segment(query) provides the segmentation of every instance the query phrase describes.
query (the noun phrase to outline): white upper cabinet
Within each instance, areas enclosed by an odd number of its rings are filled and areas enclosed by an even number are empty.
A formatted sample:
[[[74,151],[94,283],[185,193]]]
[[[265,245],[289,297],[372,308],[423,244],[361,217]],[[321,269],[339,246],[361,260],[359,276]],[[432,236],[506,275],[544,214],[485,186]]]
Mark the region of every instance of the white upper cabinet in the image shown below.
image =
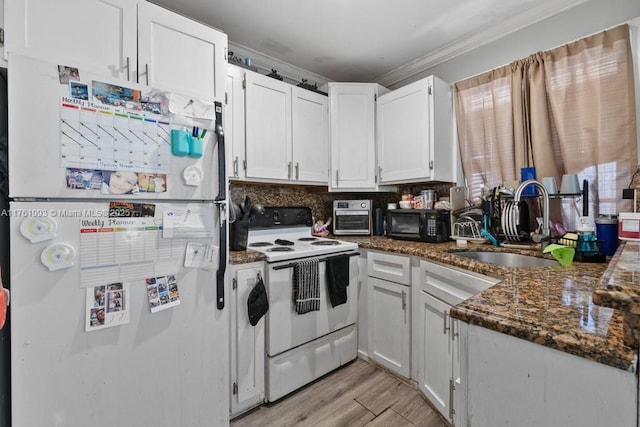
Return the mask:
[[[246,137],[246,175],[248,179],[278,180],[287,181],[291,179],[293,171],[292,158],[291,96],[291,85],[266,76],[251,72],[245,72],[246,84],[245,103]]]
[[[317,183],[328,183],[328,161],[329,157],[328,142],[328,100],[327,96],[294,86],[292,89],[293,155],[292,161],[294,166],[293,179],[300,182]]]
[[[452,135],[453,124],[451,90],[449,84],[433,76],[430,76],[379,97],[377,108],[378,139],[377,140],[380,183],[389,184],[428,181],[437,181],[454,182],[456,150]]]
[[[160,87],[166,90],[204,100],[223,100],[225,91],[227,35],[217,30],[150,3],[142,1],[138,3],[138,68],[139,82],[148,85]]]
[[[227,170],[229,179],[236,180],[244,179],[245,175],[245,104],[243,84],[244,84],[244,70],[232,65],[228,65],[226,90],[224,118],[225,143],[227,163]]]
[[[326,96],[253,72],[245,71],[245,147],[244,152],[239,148],[241,133],[235,126],[232,145],[234,150],[230,175],[230,179],[245,179],[266,182],[280,182],[327,185],[328,176],[328,100]],[[233,84],[233,102],[236,102],[238,86]],[[246,171],[239,171],[236,176],[236,164],[246,166]],[[239,110],[232,105],[233,114],[239,114]]]
[[[51,61],[65,61],[64,65],[81,68],[88,67],[94,71],[116,78],[133,81],[137,80],[137,31],[137,0],[5,0],[5,33],[6,37],[5,52],[11,51]]]
[[[223,100],[225,87],[227,36],[221,32],[145,1],[136,0],[6,0],[5,6],[6,40],[6,52],[12,51],[73,67],[83,68],[116,78],[158,87],[173,92],[206,100]]]
[[[375,105],[378,88],[377,84],[353,83],[329,83],[330,117],[331,139],[331,167],[330,190],[375,190],[376,186],[375,131]]]

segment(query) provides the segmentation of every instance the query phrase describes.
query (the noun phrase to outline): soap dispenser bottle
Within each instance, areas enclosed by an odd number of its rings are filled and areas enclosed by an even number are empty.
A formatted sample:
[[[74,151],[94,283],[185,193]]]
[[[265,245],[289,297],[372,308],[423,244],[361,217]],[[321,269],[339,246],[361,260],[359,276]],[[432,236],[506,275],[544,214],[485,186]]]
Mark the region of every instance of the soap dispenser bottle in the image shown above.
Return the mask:
[[[595,228],[591,224],[588,216],[581,216],[580,219],[580,224],[577,229],[578,239],[577,250],[584,253],[590,253],[595,254],[597,251]]]

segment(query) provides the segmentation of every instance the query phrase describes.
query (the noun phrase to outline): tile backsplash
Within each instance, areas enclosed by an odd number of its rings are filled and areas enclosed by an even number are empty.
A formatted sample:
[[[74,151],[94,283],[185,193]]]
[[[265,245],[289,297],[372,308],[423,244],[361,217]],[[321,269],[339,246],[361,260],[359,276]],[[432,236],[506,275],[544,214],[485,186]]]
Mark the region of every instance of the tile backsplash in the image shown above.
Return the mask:
[[[399,201],[404,192],[415,194],[424,189],[434,189],[443,197],[449,197],[449,188],[454,184],[447,183],[427,184],[398,186],[398,192],[373,193],[351,192],[328,192],[327,187],[323,187],[289,185],[230,182],[230,201],[238,203],[248,195],[254,203],[272,207],[279,206],[285,206],[289,207],[302,206],[311,208],[314,218],[325,220],[332,217],[333,201],[343,199],[372,199],[374,208],[380,207],[386,210],[387,203]]]

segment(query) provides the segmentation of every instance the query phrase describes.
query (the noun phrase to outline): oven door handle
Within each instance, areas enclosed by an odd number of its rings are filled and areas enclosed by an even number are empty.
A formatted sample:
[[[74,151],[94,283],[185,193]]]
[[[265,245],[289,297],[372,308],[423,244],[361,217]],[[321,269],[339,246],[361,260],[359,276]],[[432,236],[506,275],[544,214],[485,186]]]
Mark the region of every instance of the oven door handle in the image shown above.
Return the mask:
[[[297,264],[293,262],[291,263],[285,264],[277,266],[272,267],[274,271],[275,270],[278,270],[290,268],[294,267]],[[326,260],[335,256],[344,255],[344,253],[337,253],[326,257],[320,258],[317,260],[320,262],[326,261]],[[358,252],[352,252],[350,253],[345,253],[350,257],[354,256],[358,256],[361,254]]]

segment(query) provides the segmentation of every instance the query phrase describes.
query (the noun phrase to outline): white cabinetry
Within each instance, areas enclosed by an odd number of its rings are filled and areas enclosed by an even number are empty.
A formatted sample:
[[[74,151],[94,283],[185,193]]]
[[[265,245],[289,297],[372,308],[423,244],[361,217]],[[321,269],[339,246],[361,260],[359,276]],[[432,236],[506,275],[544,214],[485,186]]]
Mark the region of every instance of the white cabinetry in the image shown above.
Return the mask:
[[[377,137],[379,178],[381,184],[390,184],[429,181],[439,181],[454,182],[456,150],[452,135],[452,105],[451,90],[449,84],[433,76],[420,80],[378,97],[377,114],[378,133]]]
[[[396,373],[408,378],[410,374],[410,326],[411,318],[410,291],[411,273],[409,257],[379,252],[369,251],[367,255],[368,287],[368,354],[369,358]]]
[[[415,344],[414,351],[414,360],[412,376],[418,383],[418,387],[443,416],[456,425],[463,425],[459,422],[465,413],[457,409],[456,401],[457,391],[461,386],[459,324],[457,320],[450,318],[449,313],[452,306],[457,304],[497,282],[497,280],[433,262],[420,261],[420,290],[414,301],[414,325],[412,338]]]
[[[264,270],[263,263],[253,263],[241,265],[230,265],[228,272],[231,283],[231,323],[230,365],[231,369],[231,406],[230,411],[232,417],[260,404],[264,401],[265,391],[265,376],[264,372],[265,360],[265,318],[260,319],[256,326],[251,326],[249,322],[247,303],[249,295],[260,276],[264,278]],[[214,360],[208,363],[216,363]]]
[[[463,365],[468,384],[467,391],[468,423],[456,425],[483,426],[636,426],[638,421],[638,382],[637,373],[622,370],[508,335],[473,325],[468,325],[468,368]]]
[[[138,82],[198,99],[211,100],[222,100],[225,92],[227,35],[212,28],[145,1],[139,1],[138,6]]]
[[[227,168],[229,179],[236,180],[241,180],[245,178],[245,102],[243,85],[244,83],[244,70],[236,66],[228,65],[225,104],[224,124],[226,150]]]
[[[297,182],[321,183],[328,184],[328,165],[329,161],[328,138],[329,125],[328,118],[328,97],[302,88],[292,86],[292,108],[293,142],[292,158],[293,168],[293,179]]]
[[[158,87],[167,90],[205,100],[223,99],[226,72],[226,58],[227,38],[226,34],[145,1],[133,0],[7,0],[5,5],[6,17],[6,52],[12,51],[78,68],[87,68],[108,76]]]
[[[376,84],[356,83],[329,83],[331,142],[331,154],[330,189],[335,191],[352,190],[376,190],[377,186],[375,137],[376,99],[378,95],[388,90]]]
[[[245,137],[246,179],[262,181],[322,184],[327,184],[328,164],[327,134],[328,122],[328,101],[326,96],[300,88],[266,76],[246,71],[245,76],[246,81],[245,106],[246,133]]]
[[[50,61],[67,61],[61,64],[80,68],[87,67],[112,77],[137,81],[137,0],[5,0],[5,52],[16,52]]]
[[[250,179],[264,179],[286,181],[290,180],[292,171],[291,159],[292,147],[291,108],[291,86],[281,81],[252,72],[246,72],[245,114],[246,126],[246,177]]]

